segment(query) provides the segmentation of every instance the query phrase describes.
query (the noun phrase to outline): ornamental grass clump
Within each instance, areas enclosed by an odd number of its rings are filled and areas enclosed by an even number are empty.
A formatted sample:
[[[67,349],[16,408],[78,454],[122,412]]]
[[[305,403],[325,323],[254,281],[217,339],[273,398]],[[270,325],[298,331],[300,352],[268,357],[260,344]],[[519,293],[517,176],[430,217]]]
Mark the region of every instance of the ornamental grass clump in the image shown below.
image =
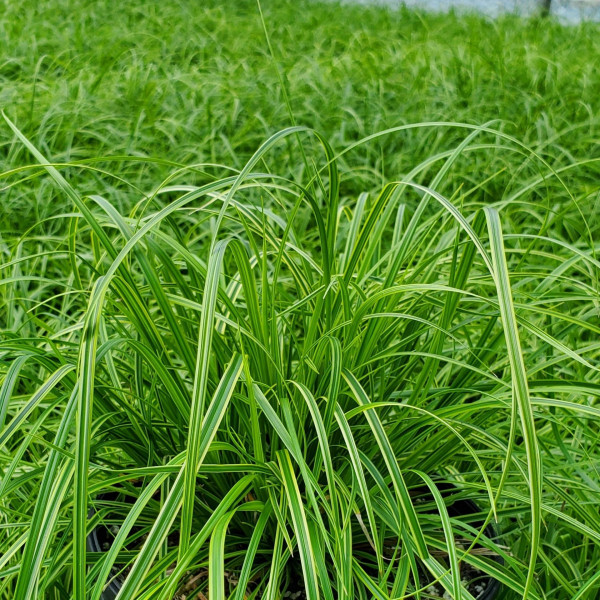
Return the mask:
[[[128,210],[106,171],[97,172],[98,193],[81,195],[77,175],[96,169],[92,163],[53,164],[6,118],[15,138],[37,161],[2,175],[6,191],[45,177],[58,191],[62,208],[21,235],[2,240],[0,450],[4,472],[0,487],[0,598],[102,598],[107,585],[115,585],[118,600],[191,598],[344,599],[431,597],[434,589],[455,599],[475,598],[464,573],[502,584],[504,597],[592,598],[598,587],[600,524],[595,506],[598,499],[598,286],[597,231],[585,220],[588,199],[574,196],[560,171],[493,124],[420,123],[382,132],[336,152],[320,134],[298,126],[270,136],[240,170],[208,164],[177,169],[153,190],[127,189]],[[459,140],[381,186],[356,196],[345,193],[366,175],[351,165],[364,146],[421,132]],[[515,168],[502,193],[492,200],[481,193],[489,183],[505,176],[504,160]],[[276,168],[283,148],[304,166],[294,178]],[[478,512],[460,515],[451,508],[459,499],[474,502]],[[104,531],[102,551],[88,549],[90,533]]]

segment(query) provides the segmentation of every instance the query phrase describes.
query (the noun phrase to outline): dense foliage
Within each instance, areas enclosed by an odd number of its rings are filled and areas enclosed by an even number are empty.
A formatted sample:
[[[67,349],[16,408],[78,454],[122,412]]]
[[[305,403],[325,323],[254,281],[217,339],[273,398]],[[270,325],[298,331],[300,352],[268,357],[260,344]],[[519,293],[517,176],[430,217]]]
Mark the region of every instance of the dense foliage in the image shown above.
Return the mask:
[[[118,584],[118,599],[265,598],[352,599],[431,598],[435,588],[453,598],[474,598],[463,582],[465,571],[486,573],[503,584],[502,598],[594,599],[600,587],[599,374],[599,193],[597,25],[563,28],[550,22],[433,15],[305,1],[264,3],[262,16],[254,3],[53,2],[6,4],[0,23],[7,56],[0,68],[2,195],[0,246],[0,599],[99,599],[108,580]],[[459,515],[451,508],[468,497],[480,511]],[[93,529],[108,540],[101,552],[86,545]]]

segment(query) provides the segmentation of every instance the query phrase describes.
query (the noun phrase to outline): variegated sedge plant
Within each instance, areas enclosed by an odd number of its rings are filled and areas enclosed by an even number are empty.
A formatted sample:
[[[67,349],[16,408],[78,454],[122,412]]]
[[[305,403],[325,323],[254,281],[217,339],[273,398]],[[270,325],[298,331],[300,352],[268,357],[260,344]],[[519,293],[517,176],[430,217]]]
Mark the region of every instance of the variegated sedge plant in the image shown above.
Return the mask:
[[[320,134],[300,126],[282,130],[263,143],[241,170],[223,168],[197,186],[185,182],[198,166],[178,169],[150,193],[140,194],[127,214],[118,210],[110,192],[84,196],[77,191],[77,172],[95,168],[84,164],[55,165],[5,116],[6,125],[37,162],[2,175],[7,188],[25,185],[31,177],[48,177],[68,207],[51,218],[64,224],[58,235],[44,235],[52,223],[43,220],[22,235],[3,241],[0,419],[1,484],[0,598],[101,598],[107,581],[119,582],[118,600],[189,598],[277,600],[299,590],[308,600],[427,598],[433,581],[454,599],[472,599],[460,576],[467,564],[502,582],[505,598],[593,598],[600,582],[596,570],[600,524],[593,502],[598,495],[596,421],[598,417],[598,266],[595,232],[585,218],[584,201],[569,190],[562,171],[492,124],[420,123],[382,132],[336,152]],[[461,140],[371,193],[345,196],[352,156],[367,144],[431,129],[460,133]],[[472,156],[496,156],[502,152],[519,159],[523,177],[494,202],[482,202],[479,194],[485,178],[457,185],[451,175]],[[268,168],[284,144],[301,145],[306,166],[300,179]],[[482,513],[462,518],[449,514],[448,483],[454,498],[474,498]],[[99,525],[114,533],[110,546],[100,553],[86,550],[86,537]],[[572,240],[561,222],[567,212],[580,222],[581,239]],[[502,532],[498,540],[488,537],[486,525],[495,522]],[[559,190],[562,206],[551,203],[551,190]],[[416,501],[416,491],[428,489],[424,502]]]

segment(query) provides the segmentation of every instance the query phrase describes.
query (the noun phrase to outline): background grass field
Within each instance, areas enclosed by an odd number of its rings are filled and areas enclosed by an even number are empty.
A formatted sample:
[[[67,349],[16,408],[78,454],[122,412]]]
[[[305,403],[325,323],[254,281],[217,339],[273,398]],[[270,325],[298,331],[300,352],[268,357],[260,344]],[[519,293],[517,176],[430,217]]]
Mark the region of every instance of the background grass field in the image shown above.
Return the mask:
[[[185,2],[129,2],[126,7],[110,2],[42,2],[6,3],[2,18],[4,56],[0,70],[0,104],[30,139],[57,162],[121,155],[148,157],[187,164],[216,161],[239,169],[267,136],[291,124],[274,63],[270,59],[256,5],[253,1],[207,2],[200,8]],[[552,23],[505,18],[495,22],[473,17],[395,12],[360,6],[298,2],[265,3],[264,12],[277,61],[286,81],[295,121],[320,131],[339,149],[366,135],[397,125],[427,121],[481,123],[500,118],[498,127],[561,164],[598,157],[597,124],[600,92],[597,71],[600,44],[595,23],[566,28]],[[356,160],[368,169],[358,192],[405,172],[439,148],[445,148],[461,135],[433,130],[416,135],[390,136],[384,143],[372,144]],[[145,186],[155,184],[170,168],[154,164],[129,162],[110,166],[111,172],[126,174],[128,181]],[[14,142],[10,130],[1,129],[3,167],[30,161],[25,149]],[[21,209],[51,211],[52,202],[32,202],[31,196],[18,202]],[[302,168],[294,155],[285,166],[288,170]],[[2,213],[3,224],[16,212]]]
[[[472,598],[460,584],[466,563],[503,582],[500,598],[594,599],[600,587],[600,494],[598,432],[600,160],[600,26],[562,27],[550,21],[429,14],[317,2],[263,2],[262,17],[255,2],[52,2],[4,3],[0,21],[0,105],[5,113],[0,130],[0,598],[12,599],[99,598],[108,578],[124,579],[118,599],[267,598],[300,591],[309,599],[428,598],[433,579],[454,598]],[[86,551],[86,533],[102,522],[113,537],[109,552]],[[475,499],[482,513],[463,519],[447,513],[448,496]],[[497,523],[502,536],[490,540],[482,521]]]

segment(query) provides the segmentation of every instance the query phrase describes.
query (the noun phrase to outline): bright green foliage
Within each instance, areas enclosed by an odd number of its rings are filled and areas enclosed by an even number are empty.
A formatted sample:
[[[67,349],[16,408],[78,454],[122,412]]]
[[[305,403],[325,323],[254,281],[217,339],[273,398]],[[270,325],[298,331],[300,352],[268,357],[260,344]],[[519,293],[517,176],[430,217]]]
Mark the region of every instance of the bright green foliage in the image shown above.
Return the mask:
[[[472,599],[460,580],[467,562],[503,582],[502,598],[594,599],[600,586],[599,369],[599,258],[597,126],[583,48],[593,53],[592,28],[541,30],[537,23],[435,17],[302,2],[263,5],[264,20],[298,126],[291,127],[272,62],[255,5],[190,7],[186,4],[127,6],[119,17],[109,2],[64,15],[53,3],[3,19],[13,58],[3,65],[13,82],[1,92],[8,111],[1,125],[6,171],[0,176],[4,215],[0,245],[0,599],[99,599],[107,579],[122,582],[118,600],[192,598],[277,599],[303,588],[308,600],[424,598],[433,579],[455,598]],[[28,76],[18,77],[33,55],[19,45],[19,32],[38,24],[50,58],[37,61],[35,94]],[[114,538],[104,553],[87,551],[85,536],[100,523]],[[475,499],[482,513],[462,518],[449,512],[452,499]],[[494,36],[506,51],[498,70],[484,66],[495,53],[485,45]],[[51,25],[62,17],[73,31],[63,39]],[[562,87],[578,83],[579,104],[565,98]],[[502,536],[489,540],[483,522],[497,523]],[[131,32],[132,41],[106,42],[119,29]]]

